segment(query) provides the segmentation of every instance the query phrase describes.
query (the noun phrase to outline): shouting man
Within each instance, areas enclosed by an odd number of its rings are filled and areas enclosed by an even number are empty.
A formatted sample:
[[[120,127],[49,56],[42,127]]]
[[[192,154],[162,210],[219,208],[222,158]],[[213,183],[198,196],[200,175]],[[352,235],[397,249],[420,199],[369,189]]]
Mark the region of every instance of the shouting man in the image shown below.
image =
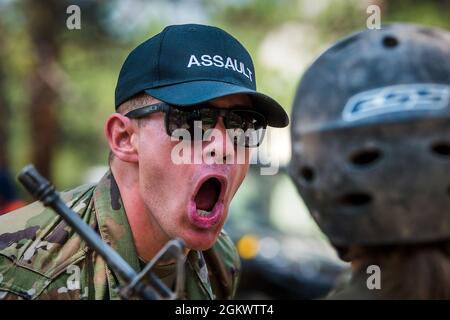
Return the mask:
[[[235,292],[239,271],[239,258],[232,242],[222,230],[231,200],[245,177],[249,166],[250,149],[261,144],[266,126],[283,127],[288,124],[288,117],[279,104],[270,98],[256,91],[254,67],[250,55],[235,38],[218,28],[199,25],[179,25],[168,27],[133,50],[124,62],[118,80],[115,99],[116,111],[106,121],[105,132],[110,148],[110,171],[95,185],[82,186],[61,195],[67,204],[100,234],[134,269],[139,270],[171,239],[182,238],[186,245],[186,277],[184,298],[192,299],[232,298]],[[77,234],[52,211],[35,203],[0,218],[0,299],[119,299],[117,289],[122,283],[101,257],[87,247]],[[175,282],[175,264],[167,261],[156,266],[155,272],[170,288]]]

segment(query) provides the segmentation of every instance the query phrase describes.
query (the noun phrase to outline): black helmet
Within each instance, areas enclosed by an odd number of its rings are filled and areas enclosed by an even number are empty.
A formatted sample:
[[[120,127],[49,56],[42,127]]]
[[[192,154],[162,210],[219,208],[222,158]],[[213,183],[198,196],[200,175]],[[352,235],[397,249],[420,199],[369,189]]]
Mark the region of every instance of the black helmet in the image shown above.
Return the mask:
[[[290,173],[299,191],[315,220],[334,245],[345,247],[349,245],[381,245],[419,243],[450,239],[450,33],[439,29],[407,24],[392,24],[377,30],[366,30],[352,35],[340,41],[324,52],[306,72],[298,88],[292,112],[292,157]]]

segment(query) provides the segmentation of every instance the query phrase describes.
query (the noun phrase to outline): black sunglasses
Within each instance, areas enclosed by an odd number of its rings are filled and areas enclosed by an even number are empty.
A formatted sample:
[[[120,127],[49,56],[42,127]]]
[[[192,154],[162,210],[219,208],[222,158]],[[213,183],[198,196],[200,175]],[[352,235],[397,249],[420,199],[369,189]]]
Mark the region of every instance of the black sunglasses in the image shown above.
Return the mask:
[[[200,129],[202,133],[202,139],[204,135],[209,129],[213,129],[217,124],[219,115],[223,117],[224,125],[228,133],[233,139],[233,144],[244,146],[248,148],[257,147],[262,143],[267,125],[267,121],[262,114],[254,110],[233,108],[229,109],[214,107],[206,103],[189,107],[179,107],[162,102],[130,111],[124,116],[135,119],[141,118],[153,113],[160,112],[165,112],[165,125],[167,134],[171,137],[176,129],[184,129],[189,131],[192,140],[195,138],[194,132],[195,128]]]

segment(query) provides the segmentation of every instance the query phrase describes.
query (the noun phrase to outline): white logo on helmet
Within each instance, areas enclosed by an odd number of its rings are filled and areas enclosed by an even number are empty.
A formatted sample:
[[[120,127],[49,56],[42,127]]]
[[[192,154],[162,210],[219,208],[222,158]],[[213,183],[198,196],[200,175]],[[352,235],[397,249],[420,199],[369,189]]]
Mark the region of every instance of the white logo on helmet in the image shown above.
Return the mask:
[[[351,97],[345,105],[342,115],[344,120],[349,121],[354,121],[378,115],[397,112],[401,112],[425,110],[436,110],[445,108],[449,105],[450,93],[450,86],[438,84],[409,84],[407,85],[394,85],[362,92]]]

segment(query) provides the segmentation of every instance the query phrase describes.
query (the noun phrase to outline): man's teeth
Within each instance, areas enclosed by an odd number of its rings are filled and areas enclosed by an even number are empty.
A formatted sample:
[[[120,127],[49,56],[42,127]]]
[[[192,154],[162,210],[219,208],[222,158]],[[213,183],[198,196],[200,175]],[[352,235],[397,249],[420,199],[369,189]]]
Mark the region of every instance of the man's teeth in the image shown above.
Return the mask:
[[[197,209],[198,214],[202,216],[207,216],[212,212],[210,211],[199,209]]]

